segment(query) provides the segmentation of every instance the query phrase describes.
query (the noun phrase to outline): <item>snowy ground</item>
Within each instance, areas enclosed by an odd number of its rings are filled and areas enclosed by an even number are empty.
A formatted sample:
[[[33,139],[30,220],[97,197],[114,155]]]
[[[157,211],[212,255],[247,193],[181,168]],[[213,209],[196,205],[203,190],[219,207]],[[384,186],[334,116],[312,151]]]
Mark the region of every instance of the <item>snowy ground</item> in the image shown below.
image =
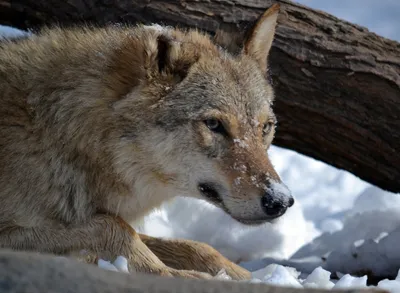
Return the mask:
[[[154,236],[191,239],[209,243],[230,259],[241,264],[253,273],[253,282],[261,282],[298,287],[338,288],[351,287],[366,287],[367,278],[366,273],[379,277],[396,277],[400,268],[400,252],[397,248],[400,240],[400,195],[385,192],[360,180],[347,172],[338,170],[325,164],[288,150],[272,146],[270,153],[272,161],[282,178],[292,191],[296,199],[296,204],[274,225],[267,224],[261,227],[253,228],[246,227],[236,222],[219,210],[208,204],[198,200],[179,198],[148,216],[142,226],[137,227],[143,232]],[[105,269],[127,271],[125,259],[119,257],[115,263],[102,262],[98,264]],[[378,287],[400,293],[400,273],[396,280],[386,280],[379,282]],[[395,38],[394,31],[400,31],[391,27],[386,16],[384,26],[375,26],[378,33]],[[20,33],[11,28],[0,26],[0,35],[8,37]],[[362,23],[354,15],[366,15],[347,13],[343,18],[356,23]],[[378,1],[391,4],[390,13],[400,8],[397,1]],[[322,1],[305,0],[299,1],[309,5],[321,5]],[[385,35],[384,27],[388,28]]]
[[[347,172],[338,170],[325,164],[288,150],[272,146],[270,153],[275,167],[292,190],[296,197],[296,205],[275,225],[267,225],[256,228],[249,228],[237,223],[221,211],[208,204],[198,200],[179,198],[148,216],[143,226],[139,227],[142,232],[155,236],[173,238],[184,238],[207,242],[212,245],[229,258],[253,272],[253,282],[261,282],[273,284],[307,288],[312,287],[331,289],[357,287],[367,287],[367,271],[374,276],[385,278],[389,276],[396,280],[382,280],[377,287],[400,293],[400,253],[398,246],[400,235],[400,195],[383,191],[364,182]],[[112,264],[104,262],[99,265],[106,269],[117,270]],[[119,259],[116,266],[121,267]]]
[[[282,218],[277,224],[253,228],[246,227],[236,222],[217,208],[198,200],[179,198],[148,216],[143,226],[139,227],[142,232],[155,236],[174,238],[180,237],[209,243],[230,259],[237,262],[253,272],[254,281],[295,286],[332,288],[357,286],[365,288],[367,281],[366,271],[377,277],[396,277],[400,266],[400,252],[397,248],[400,237],[400,195],[386,192],[362,181],[348,172],[342,171],[292,151],[273,146],[270,152],[272,162],[283,179],[291,189],[296,198],[296,203]],[[383,281],[377,286],[381,288],[400,284],[400,277],[398,281]]]

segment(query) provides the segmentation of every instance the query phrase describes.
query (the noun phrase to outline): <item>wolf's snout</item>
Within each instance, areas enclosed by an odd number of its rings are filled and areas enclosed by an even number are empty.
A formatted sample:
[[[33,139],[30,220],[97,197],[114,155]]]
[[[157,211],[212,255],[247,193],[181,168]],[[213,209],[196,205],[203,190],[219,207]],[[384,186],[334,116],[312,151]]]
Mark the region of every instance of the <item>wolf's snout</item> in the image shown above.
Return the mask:
[[[288,206],[290,207],[293,206],[294,202],[294,198],[292,197],[290,197],[288,202]]]
[[[294,198],[290,197],[287,202],[286,202],[279,198],[275,198],[273,195],[267,194],[261,197],[261,205],[265,213],[270,217],[278,217],[282,215],[286,212],[287,208],[291,207],[294,203]]]
[[[291,194],[288,188],[282,183],[272,183],[261,198],[261,205],[264,212],[270,217],[278,217],[284,214],[289,207],[293,206],[294,202],[294,199]]]

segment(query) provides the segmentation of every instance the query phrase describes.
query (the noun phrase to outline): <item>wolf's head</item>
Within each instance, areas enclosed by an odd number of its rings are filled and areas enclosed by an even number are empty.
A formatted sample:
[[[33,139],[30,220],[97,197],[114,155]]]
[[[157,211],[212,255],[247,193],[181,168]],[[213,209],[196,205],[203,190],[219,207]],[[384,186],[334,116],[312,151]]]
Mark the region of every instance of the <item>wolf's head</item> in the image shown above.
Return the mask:
[[[136,70],[142,70],[140,83],[114,107],[122,113],[130,112],[124,136],[132,146],[129,150],[132,154],[123,157],[141,158],[140,169],[149,181],[162,183],[165,189],[157,189],[161,194],[150,194],[146,196],[167,197],[172,194],[202,198],[220,207],[235,219],[245,224],[259,224],[281,216],[294,202],[289,190],[281,181],[268,158],[267,151],[274,137],[276,120],[272,107],[274,96],[273,89],[267,78],[267,59],[273,40],[279,7],[275,4],[263,14],[247,34],[240,51],[236,53],[227,52],[214,40],[196,31],[179,31],[174,29],[154,26],[144,28],[142,38],[134,38],[136,48],[142,46],[134,54],[140,55],[142,66]],[[122,50],[118,60],[127,60],[135,57],[126,55]]]

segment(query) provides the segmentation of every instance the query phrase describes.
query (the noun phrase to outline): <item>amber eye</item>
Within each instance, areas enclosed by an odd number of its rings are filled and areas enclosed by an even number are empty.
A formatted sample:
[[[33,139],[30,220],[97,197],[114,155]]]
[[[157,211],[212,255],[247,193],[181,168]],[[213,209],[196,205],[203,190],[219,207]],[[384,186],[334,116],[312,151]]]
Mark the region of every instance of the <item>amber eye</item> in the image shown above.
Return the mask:
[[[272,122],[268,122],[264,124],[263,127],[263,135],[267,135],[271,130],[274,125],[274,123]]]
[[[226,130],[225,129],[220,121],[214,118],[209,118],[211,119],[206,119],[204,122],[208,128],[212,131],[217,133],[226,134]]]

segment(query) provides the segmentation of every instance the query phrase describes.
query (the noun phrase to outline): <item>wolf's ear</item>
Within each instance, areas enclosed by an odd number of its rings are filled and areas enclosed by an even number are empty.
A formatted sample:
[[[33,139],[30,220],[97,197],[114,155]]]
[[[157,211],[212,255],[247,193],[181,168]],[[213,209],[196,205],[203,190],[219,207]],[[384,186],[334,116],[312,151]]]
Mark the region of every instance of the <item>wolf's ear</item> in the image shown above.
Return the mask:
[[[191,65],[194,61],[195,58],[191,58],[190,54],[186,54],[182,48],[180,42],[176,40],[171,36],[162,34],[157,37],[157,50],[155,66],[157,67],[159,73],[165,72],[165,73],[173,75],[177,77],[181,80],[185,78]]]
[[[174,61],[177,57],[179,48],[178,49],[178,44],[170,37],[166,35],[162,34],[157,37],[157,53],[155,57],[156,61],[153,65],[157,67],[157,68],[160,73],[164,71],[169,71],[172,69]]]
[[[268,10],[264,12],[256,22],[252,28],[247,32],[247,36],[244,42],[244,53],[250,56],[255,59],[260,66],[263,71],[267,71],[267,60],[272,44],[274,38],[276,25],[280,7],[279,4],[273,4]]]

